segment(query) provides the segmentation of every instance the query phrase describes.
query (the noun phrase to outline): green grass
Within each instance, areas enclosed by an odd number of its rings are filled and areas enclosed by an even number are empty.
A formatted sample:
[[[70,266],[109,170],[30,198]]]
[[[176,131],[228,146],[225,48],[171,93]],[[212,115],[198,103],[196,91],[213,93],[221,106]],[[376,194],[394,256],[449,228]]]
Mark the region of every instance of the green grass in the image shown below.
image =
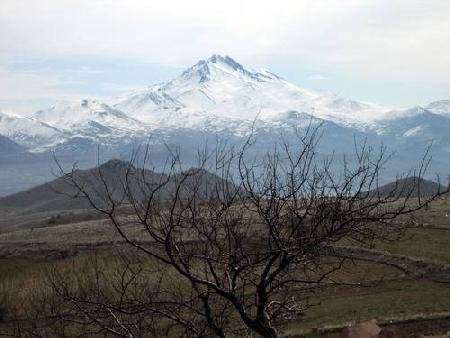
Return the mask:
[[[321,304],[308,310],[304,320],[288,323],[285,333],[290,334],[301,332],[314,327],[337,326],[353,321],[373,319],[374,318],[380,320],[392,318],[402,319],[411,318],[418,315],[427,315],[442,312],[450,312],[450,284],[441,284],[426,280],[406,280],[399,281],[387,281],[374,288],[339,291],[323,295]],[[450,213],[450,200],[439,201],[429,210],[424,210],[416,215],[416,219],[426,227],[407,230],[404,240],[396,242],[378,244],[374,249],[383,250],[395,254],[436,261],[441,263],[450,264]]]
[[[450,228],[450,198],[446,198],[444,199],[440,199],[433,202],[430,206],[430,208],[425,208],[417,212],[414,216],[416,220],[420,223],[424,224],[426,226],[434,226],[445,227]]]
[[[338,325],[354,321],[372,319],[374,318],[380,320],[390,318],[406,318],[420,314],[426,314],[450,311],[450,285],[438,284],[426,281],[404,281],[387,282],[376,288],[363,290],[332,296],[325,296],[320,305],[310,308],[303,321],[298,321],[289,323],[286,328],[286,333],[296,333],[312,327],[318,327]]]
[[[446,230],[426,228],[418,228],[416,229],[409,229],[406,234],[406,239],[401,241],[390,243],[384,243],[376,245],[376,249],[385,250],[393,254],[397,254],[426,259],[435,260],[442,263],[450,264],[450,229]]]

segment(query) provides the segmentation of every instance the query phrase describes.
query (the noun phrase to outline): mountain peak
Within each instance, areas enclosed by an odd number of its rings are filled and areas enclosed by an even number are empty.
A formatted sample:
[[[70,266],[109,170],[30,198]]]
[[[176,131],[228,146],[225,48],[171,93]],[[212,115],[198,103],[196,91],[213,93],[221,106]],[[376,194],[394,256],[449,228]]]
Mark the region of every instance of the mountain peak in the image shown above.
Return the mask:
[[[228,56],[224,56],[217,54],[213,54],[206,62],[210,63],[219,64],[223,64],[230,67],[234,70],[236,71],[245,72],[245,70],[243,66],[237,62],[232,58]]]
[[[207,82],[213,79],[221,79],[221,75],[226,74],[231,75],[229,74],[239,75],[237,76],[246,75],[251,77],[255,77],[253,73],[247,70],[239,63],[232,58],[228,56],[223,56],[218,54],[214,54],[209,58],[205,60],[199,60],[196,64],[189,68],[180,75],[183,80],[195,80],[199,83]]]
[[[116,158],[114,158],[100,165],[99,167],[102,171],[115,172],[119,171],[120,172],[125,172],[130,168],[134,169],[134,166],[129,162],[124,161]]]

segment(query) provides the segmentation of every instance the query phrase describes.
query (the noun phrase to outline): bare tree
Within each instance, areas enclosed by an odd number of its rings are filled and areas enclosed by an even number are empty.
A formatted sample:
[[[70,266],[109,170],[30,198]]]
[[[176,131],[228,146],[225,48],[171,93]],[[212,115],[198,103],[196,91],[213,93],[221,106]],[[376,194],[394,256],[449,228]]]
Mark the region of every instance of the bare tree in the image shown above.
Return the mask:
[[[400,236],[406,224],[398,218],[422,209],[445,191],[438,191],[432,196],[412,198],[417,187],[397,186],[389,194],[378,195],[371,192],[378,187],[380,174],[389,158],[384,147],[376,151],[363,142],[355,147],[355,161],[342,160],[341,170],[336,169],[337,157],[324,158],[317,152],[321,128],[309,127],[304,134],[295,133],[296,141],[282,139],[263,157],[250,158],[248,154],[255,141],[252,135],[241,148],[218,142],[213,150],[200,152],[197,169],[184,170],[178,153],[172,153],[163,176],[148,170],[149,147],[140,158],[135,154],[122,177],[115,178],[115,187],[100,168],[97,177],[101,187],[95,190],[80,181],[76,170],[65,174],[65,178],[75,190],[74,196],[86,198],[92,207],[107,217],[125,243],[151,261],[154,266],[152,286],[142,287],[142,293],[130,295],[127,282],[123,283],[120,299],[93,298],[78,295],[60,280],[54,286],[63,296],[78,308],[90,324],[96,324],[111,334],[123,337],[144,337],[152,334],[138,329],[137,324],[123,319],[133,314],[142,317],[159,318],[159,329],[170,327],[183,336],[202,337],[256,334],[265,337],[277,337],[278,320],[302,316],[318,288],[343,282],[335,279],[335,272],[341,268],[345,259],[332,254],[336,243],[345,240],[368,246],[376,240],[392,240]],[[419,186],[429,162],[425,157],[417,171],[411,173]],[[138,226],[145,229],[146,238],[133,237],[129,230]],[[129,277],[135,282],[138,274],[132,272]]]

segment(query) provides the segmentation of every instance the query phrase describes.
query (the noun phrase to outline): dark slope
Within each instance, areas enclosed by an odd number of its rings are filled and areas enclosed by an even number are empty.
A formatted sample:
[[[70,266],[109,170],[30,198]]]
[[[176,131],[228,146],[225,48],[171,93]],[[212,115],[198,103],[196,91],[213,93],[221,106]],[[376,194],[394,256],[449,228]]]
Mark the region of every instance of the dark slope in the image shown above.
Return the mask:
[[[447,187],[435,182],[421,178],[415,177],[409,177],[400,179],[394,182],[389,183],[369,192],[371,196],[389,197],[387,196],[400,197],[428,197],[433,195],[439,192],[445,192],[447,189]]]
[[[108,195],[115,201],[123,200],[126,196],[124,186],[128,186],[131,193],[136,200],[141,200],[151,188],[168,179],[167,175],[148,170],[137,169],[126,162],[114,159],[107,162],[96,168],[85,170],[78,170],[73,173],[74,180],[92,196],[95,202],[101,205]],[[77,190],[73,187],[70,176],[65,175],[50,182],[0,199],[0,210],[15,210],[21,214],[63,210],[91,209],[89,202],[84,198],[77,195]],[[195,188],[198,198],[205,198],[214,194],[216,186],[232,185],[203,169],[190,169],[185,173],[189,173],[189,177],[183,181],[182,195],[191,194]],[[161,198],[168,198],[175,193],[176,187],[182,180],[183,174],[171,176],[168,182],[159,192]],[[105,188],[105,182],[108,189]]]
[[[0,199],[0,209],[4,208],[20,209],[20,213],[29,213],[62,210],[90,209],[89,202],[77,194],[77,189],[72,185],[70,175],[65,175],[45,184],[40,185],[28,190],[4,197]],[[97,202],[107,196],[104,181],[108,187],[108,191],[116,201],[123,197],[126,174],[129,166],[128,163],[118,160],[111,160],[96,168],[85,170],[76,170],[73,174],[74,181],[95,197]],[[162,176],[151,171],[146,171],[146,176],[150,180],[156,180],[162,177]],[[137,171],[134,167],[130,168],[130,177],[137,176]]]

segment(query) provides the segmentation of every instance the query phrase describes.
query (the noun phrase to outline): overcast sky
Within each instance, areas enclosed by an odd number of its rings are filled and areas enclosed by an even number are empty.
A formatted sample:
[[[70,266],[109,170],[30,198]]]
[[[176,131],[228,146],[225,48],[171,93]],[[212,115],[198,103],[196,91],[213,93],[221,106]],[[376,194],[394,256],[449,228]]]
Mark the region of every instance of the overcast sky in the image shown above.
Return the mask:
[[[107,97],[129,89],[170,79],[189,66],[216,53],[228,55],[249,68],[266,68],[296,84],[307,88],[331,91],[350,98],[402,106],[423,105],[433,100],[450,98],[450,0],[286,0],[268,1],[260,0],[194,1],[172,0],[0,0],[0,110],[27,113],[39,108],[43,108],[57,101]]]

